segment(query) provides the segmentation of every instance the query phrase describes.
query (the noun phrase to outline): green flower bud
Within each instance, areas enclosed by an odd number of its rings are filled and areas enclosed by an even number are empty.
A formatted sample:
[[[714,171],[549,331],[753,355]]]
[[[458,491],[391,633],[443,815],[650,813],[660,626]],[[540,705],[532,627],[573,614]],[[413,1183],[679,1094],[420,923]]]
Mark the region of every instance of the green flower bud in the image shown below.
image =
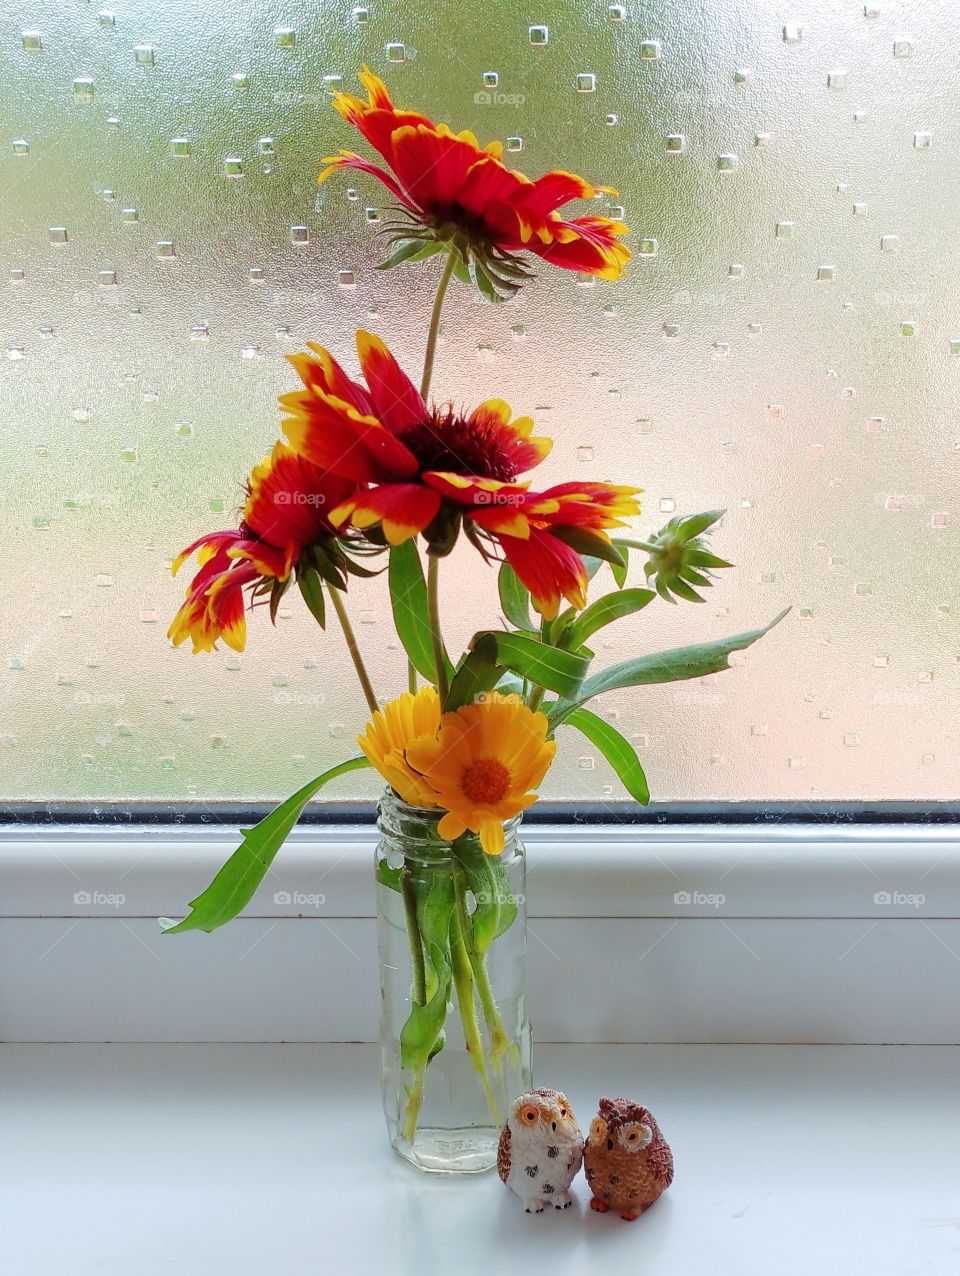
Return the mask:
[[[644,569],[648,584],[652,584],[663,599],[675,604],[677,597],[694,602],[706,601],[694,587],[707,588],[713,584],[714,569],[728,568],[733,565],[717,557],[706,548],[706,531],[720,519],[725,511],[717,510],[683,518],[677,515],[644,545],[650,555]]]

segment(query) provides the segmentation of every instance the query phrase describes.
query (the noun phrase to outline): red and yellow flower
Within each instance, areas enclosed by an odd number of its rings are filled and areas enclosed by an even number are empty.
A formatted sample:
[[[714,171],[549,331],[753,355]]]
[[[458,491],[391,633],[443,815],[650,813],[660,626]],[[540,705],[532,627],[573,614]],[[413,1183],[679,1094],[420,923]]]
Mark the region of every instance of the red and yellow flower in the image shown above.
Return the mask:
[[[585,605],[587,574],[581,554],[568,542],[609,542],[608,530],[639,511],[636,488],[596,482],[566,483],[536,491],[516,478],[546,457],[551,441],[534,435],[530,417],[514,418],[505,401],[491,398],[465,415],[448,406],[428,406],[382,341],[366,331],[357,332],[357,350],[367,389],[352,381],[329,353],[318,345],[290,358],[305,388],[280,398],[287,415],[282,426],[292,448],[316,466],[357,484],[353,492],[329,512],[334,527],[381,528],[385,542],[395,546],[422,532],[435,553],[449,549],[461,520],[470,539],[481,549],[483,540],[496,542],[547,620],[556,616],[562,596],[578,608]]]
[[[269,593],[272,583],[288,581],[306,547],[333,543],[337,535],[329,517],[331,510],[344,501],[353,485],[338,475],[324,471],[280,441],[250,475],[240,528],[211,532],[197,539],[172,561],[174,575],[195,551],[200,568],[189,585],[186,597],[167,634],[175,646],[190,638],[195,652],[215,650],[219,638],[236,651],[242,651],[246,642],[245,593]]]
[[[495,141],[482,148],[470,130],[457,133],[417,112],[395,108],[383,81],[364,66],[358,76],[368,94],[367,101],[347,93],[334,93],[334,106],[344,119],[357,128],[386,162],[387,169],[347,150],[324,159],[320,183],[340,169],[355,169],[376,177],[391,193],[408,216],[426,230],[430,238],[449,242],[496,270],[506,260],[508,277],[512,255],[526,250],[556,266],[614,280],[621,276],[631,253],[619,239],[629,231],[620,221],[594,214],[566,220],[558,211],[572,200],[596,198],[600,194],[617,194],[611,187],[597,186],[574,174],[560,170],[551,171],[534,181],[504,165],[502,143]]]

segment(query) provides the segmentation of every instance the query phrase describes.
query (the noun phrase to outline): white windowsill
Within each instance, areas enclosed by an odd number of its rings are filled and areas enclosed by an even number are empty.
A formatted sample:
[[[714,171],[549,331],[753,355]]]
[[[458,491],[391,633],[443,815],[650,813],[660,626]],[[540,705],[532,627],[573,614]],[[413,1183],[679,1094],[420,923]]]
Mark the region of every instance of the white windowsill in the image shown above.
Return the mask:
[[[957,1251],[955,1132],[960,1121],[957,1081],[960,1050],[948,1048],[567,1046],[540,1049],[536,1061],[538,1082],[565,1089],[585,1129],[601,1094],[627,1095],[650,1106],[673,1148],[677,1179],[664,1197],[636,1223],[591,1213],[583,1175],[576,1180],[573,1208],[528,1216],[494,1174],[452,1179],[422,1176],[389,1151],[379,1105],[376,1048],[368,1046],[113,1046],[0,1046],[0,1183],[7,1269],[32,1276],[162,1276],[169,1272],[296,1276],[314,1272],[457,1273],[468,1276],[515,1268],[532,1276],[612,1270],[793,1276],[819,1272],[872,1276],[955,1271]]]
[[[960,837],[955,826],[677,826],[531,827],[527,832],[532,1017],[540,1041],[960,1043]],[[0,1041],[371,1041],[376,1035],[377,969],[372,870],[373,830],[365,825],[297,828],[243,917],[213,935],[162,936],[155,918],[181,914],[240,840],[237,829],[184,827],[87,828],[0,829]],[[618,978],[598,983],[592,973],[596,951],[607,952]]]

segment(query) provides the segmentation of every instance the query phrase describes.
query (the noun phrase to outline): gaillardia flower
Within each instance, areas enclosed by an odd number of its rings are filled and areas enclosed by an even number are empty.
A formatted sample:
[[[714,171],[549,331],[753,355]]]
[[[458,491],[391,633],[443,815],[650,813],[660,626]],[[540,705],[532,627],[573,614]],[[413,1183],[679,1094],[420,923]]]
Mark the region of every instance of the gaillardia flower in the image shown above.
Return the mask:
[[[496,140],[481,149],[475,136],[468,130],[457,133],[417,112],[396,109],[382,80],[364,66],[358,76],[368,94],[367,101],[343,92],[334,93],[334,106],[344,119],[356,127],[387,164],[386,169],[349,151],[325,158],[320,183],[341,168],[361,170],[377,178],[391,193],[414,226],[404,235],[456,246],[465,261],[472,255],[491,274],[496,284],[510,290],[525,273],[513,255],[526,250],[557,266],[616,281],[621,275],[631,253],[619,239],[629,231],[620,221],[594,214],[565,220],[558,210],[571,201],[617,192],[561,170],[552,171],[534,181],[502,164],[503,146]]]
[[[454,840],[468,829],[478,835],[484,852],[497,856],[504,848],[503,820],[511,819],[536,801],[535,790],[548,770],[556,750],[555,742],[546,738],[549,722],[544,714],[530,710],[519,696],[488,692],[483,699],[443,715],[437,735],[424,736],[406,746],[406,761],[436,794],[435,802],[447,812],[439,822],[438,832],[445,840]]]
[[[365,331],[356,333],[359,358],[368,389],[352,381],[327,351],[312,344],[308,353],[289,357],[305,387],[279,399],[288,415],[282,425],[293,449],[319,467],[358,484],[352,494],[329,512],[332,525],[367,530],[379,526],[387,543],[395,546],[422,532],[433,554],[448,552],[462,523],[469,539],[486,555],[485,543],[496,542],[531,595],[537,609],[549,620],[556,616],[562,595],[576,607],[584,607],[588,575],[580,553],[602,552],[609,543],[608,528],[620,526],[624,517],[640,512],[635,497],[639,489],[596,482],[566,483],[534,492],[516,477],[538,464],[550,451],[550,440],[534,436],[530,417],[513,418],[508,404],[493,398],[467,413],[427,404],[381,340]]]
[[[171,564],[174,575],[195,551],[200,569],[191,582],[184,602],[167,633],[175,645],[192,638],[194,653],[215,650],[218,638],[238,652],[244,649],[246,633],[244,590],[249,590],[253,601],[280,593],[301,561],[310,551],[320,553],[330,550],[342,561],[336,549],[336,533],[328,515],[352,490],[351,482],[320,469],[279,441],[271,452],[251,473],[240,528],[208,533],[187,547]]]
[[[434,687],[427,685],[418,689],[416,693],[406,692],[373,714],[358,742],[369,762],[387,781],[404,802],[416,807],[433,807],[437,805],[436,793],[417,771],[412,769],[405,759],[405,748],[422,737],[435,739],[440,723],[440,705],[438,693]]]

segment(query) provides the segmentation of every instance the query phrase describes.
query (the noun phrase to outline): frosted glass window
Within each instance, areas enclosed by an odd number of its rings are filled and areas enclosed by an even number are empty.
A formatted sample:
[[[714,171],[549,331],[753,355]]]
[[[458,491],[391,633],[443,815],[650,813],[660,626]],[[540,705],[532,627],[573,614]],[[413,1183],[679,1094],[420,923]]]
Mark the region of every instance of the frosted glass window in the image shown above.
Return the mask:
[[[542,0],[535,6],[443,3],[197,5],[194,0],[119,0],[114,8],[49,0],[4,0],[0,137],[3,600],[0,616],[0,795],[4,798],[257,798],[281,795],[347,752],[364,710],[341,644],[291,601],[272,632],[264,612],[252,621],[247,653],[193,657],[163,637],[182,590],[169,576],[170,556],[200,532],[231,524],[245,474],[278,433],[277,395],[295,384],[282,355],[315,338],[353,367],[351,330],[369,325],[414,367],[421,356],[434,269],[375,272],[382,188],[360,176],[315,186],[321,156],[360,142],[327,104],[330,83],[351,87],[364,60],[384,74],[397,100],[509,144],[515,163],[534,175],[555,165],[619,187],[635,257],[627,280],[611,286],[554,270],[500,309],[458,289],[449,300],[434,392],[469,403],[500,394],[558,440],[544,476],[634,480],[645,487],[643,530],[655,530],[674,512],[727,507],[715,548],[736,562],[701,607],[657,605],[605,632],[601,660],[757,627],[789,603],[793,614],[729,672],[705,681],[615,694],[597,703],[638,746],[657,799],[948,798],[957,797],[960,258],[957,237],[957,13],[951,3],[654,3]],[[350,601],[381,695],[403,689],[403,653],[391,645],[384,591],[361,583]],[[621,797],[607,766],[570,733],[547,796]],[[444,573],[450,597],[488,598],[489,613],[458,611],[448,639],[456,646],[495,614],[493,581],[467,546]],[[368,773],[337,795],[373,795],[379,782]]]

